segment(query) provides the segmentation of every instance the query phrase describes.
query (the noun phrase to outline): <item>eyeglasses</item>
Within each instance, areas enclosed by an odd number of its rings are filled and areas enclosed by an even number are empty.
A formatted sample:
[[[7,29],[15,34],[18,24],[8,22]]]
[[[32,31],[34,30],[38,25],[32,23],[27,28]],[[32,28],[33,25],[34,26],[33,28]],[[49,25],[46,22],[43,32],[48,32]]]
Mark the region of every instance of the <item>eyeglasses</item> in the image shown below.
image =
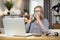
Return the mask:
[[[42,12],[40,10],[36,10],[33,12]]]

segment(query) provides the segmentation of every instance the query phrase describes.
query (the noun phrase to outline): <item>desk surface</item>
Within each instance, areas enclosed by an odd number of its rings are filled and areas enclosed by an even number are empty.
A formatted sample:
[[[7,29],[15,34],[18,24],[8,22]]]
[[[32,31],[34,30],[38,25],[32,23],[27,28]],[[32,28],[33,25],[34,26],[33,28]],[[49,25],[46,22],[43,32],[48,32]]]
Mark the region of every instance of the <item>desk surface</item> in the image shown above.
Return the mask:
[[[34,36],[24,37],[19,37],[13,36],[15,37],[11,36],[1,36],[0,34],[0,40],[60,40],[60,36],[56,37],[57,36],[38,36],[40,37],[36,36],[38,37]]]

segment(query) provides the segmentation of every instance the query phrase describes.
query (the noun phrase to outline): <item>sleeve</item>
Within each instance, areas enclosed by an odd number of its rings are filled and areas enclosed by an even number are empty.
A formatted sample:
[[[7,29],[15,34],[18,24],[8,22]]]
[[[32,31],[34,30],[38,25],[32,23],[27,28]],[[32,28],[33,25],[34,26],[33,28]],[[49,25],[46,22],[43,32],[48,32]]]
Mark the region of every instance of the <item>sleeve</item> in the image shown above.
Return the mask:
[[[44,19],[43,21],[43,25],[42,29],[46,30],[45,31],[45,33],[48,33],[49,29],[49,24],[47,19]]]
[[[30,23],[28,23],[25,25],[26,31],[27,32],[28,31]]]

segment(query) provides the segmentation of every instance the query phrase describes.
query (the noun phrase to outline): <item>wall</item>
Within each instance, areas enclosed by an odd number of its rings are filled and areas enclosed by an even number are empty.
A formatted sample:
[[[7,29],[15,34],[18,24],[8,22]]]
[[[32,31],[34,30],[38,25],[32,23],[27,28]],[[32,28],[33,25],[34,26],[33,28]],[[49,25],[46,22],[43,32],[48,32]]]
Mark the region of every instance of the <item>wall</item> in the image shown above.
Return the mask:
[[[52,10],[52,25],[56,23],[55,18],[55,17],[53,16],[58,14],[56,11]],[[58,0],[52,0],[51,4],[52,2],[51,7],[51,9],[54,5],[58,5],[56,4],[60,1]],[[58,22],[59,20],[59,18],[56,19]]]
[[[24,8],[23,3],[25,2],[22,0],[12,0],[14,4],[13,8],[11,9],[14,9],[15,8],[20,10],[20,8],[22,12]],[[4,13],[5,14],[7,14],[7,10],[8,11],[4,4],[4,3],[6,0],[0,0],[0,15]],[[11,0],[8,0],[9,1]]]
[[[3,3],[3,0],[0,0],[0,15],[3,15],[3,13],[6,8]]]

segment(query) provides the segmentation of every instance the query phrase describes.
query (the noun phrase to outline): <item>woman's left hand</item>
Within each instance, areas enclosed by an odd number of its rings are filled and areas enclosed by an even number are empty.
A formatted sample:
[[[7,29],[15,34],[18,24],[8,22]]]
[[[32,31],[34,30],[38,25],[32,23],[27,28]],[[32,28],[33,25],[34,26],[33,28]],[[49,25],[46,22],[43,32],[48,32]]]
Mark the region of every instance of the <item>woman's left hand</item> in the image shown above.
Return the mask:
[[[35,14],[37,22],[38,21],[40,21],[40,15],[39,14]]]

